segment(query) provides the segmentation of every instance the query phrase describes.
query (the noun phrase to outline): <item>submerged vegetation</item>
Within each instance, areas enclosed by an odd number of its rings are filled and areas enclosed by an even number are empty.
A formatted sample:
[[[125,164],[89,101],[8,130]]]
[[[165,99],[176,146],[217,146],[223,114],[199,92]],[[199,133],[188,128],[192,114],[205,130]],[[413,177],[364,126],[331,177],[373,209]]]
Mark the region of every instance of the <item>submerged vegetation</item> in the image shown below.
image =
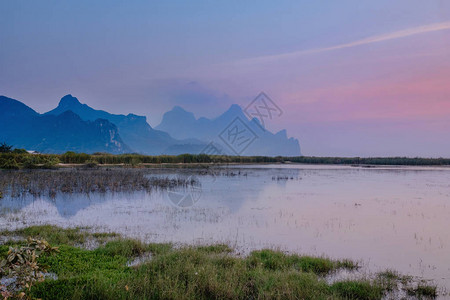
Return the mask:
[[[180,186],[195,185],[196,183],[195,179],[186,180],[184,177],[174,178],[151,176],[150,171],[145,169],[116,168],[88,169],[80,168],[82,169],[71,168],[73,169],[47,170],[28,171],[24,170],[13,172],[0,172],[0,193],[4,196],[19,197],[29,195],[37,196],[46,195],[54,197],[59,193],[123,192],[134,191],[150,191],[154,189],[166,189]]]
[[[91,250],[76,246],[97,235],[80,228],[64,229],[47,225],[27,228],[12,232],[2,232],[3,236],[30,236],[48,241],[53,246],[58,246],[58,255],[38,257],[38,264],[48,265],[48,269],[54,276],[32,286],[28,294],[33,297],[47,299],[381,299],[401,282],[402,278],[391,271],[385,273],[393,276],[378,276],[373,279],[367,278],[329,282],[325,278],[341,270],[351,271],[358,268],[356,263],[345,260],[334,260],[322,257],[309,257],[269,250],[254,251],[247,256],[239,256],[227,245],[173,247],[169,244],[146,244],[136,240],[122,238],[113,234],[98,234],[99,239],[105,238],[98,248]],[[407,284],[401,288],[408,292],[407,296],[431,298],[436,297],[436,287],[422,284],[411,287]],[[6,258],[9,247],[4,245],[0,249],[0,258]],[[10,248],[20,247],[22,242],[8,242]],[[137,264],[129,263],[140,257],[147,257]]]

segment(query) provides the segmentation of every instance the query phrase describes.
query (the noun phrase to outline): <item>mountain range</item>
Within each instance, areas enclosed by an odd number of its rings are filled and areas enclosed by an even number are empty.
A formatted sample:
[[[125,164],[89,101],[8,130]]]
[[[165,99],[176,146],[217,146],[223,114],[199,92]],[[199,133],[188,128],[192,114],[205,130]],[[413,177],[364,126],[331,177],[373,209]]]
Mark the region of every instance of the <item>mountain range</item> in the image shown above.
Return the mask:
[[[31,149],[44,153],[63,153],[67,151],[83,152],[87,153],[102,152],[118,154],[123,153],[138,153],[150,155],[168,154],[173,155],[185,153],[200,153],[236,155],[295,156],[301,155],[299,143],[297,139],[287,137],[287,132],[283,130],[274,134],[263,128],[257,119],[248,120],[240,106],[232,105],[228,110],[218,117],[213,119],[202,118],[196,119],[193,113],[189,112],[178,106],[165,113],[161,123],[153,129],[147,122],[146,117],[133,114],[124,115],[112,114],[102,110],[97,110],[79,102],[79,100],[71,95],[66,95],[60,101],[56,108],[41,115],[21,102],[4,96],[0,96],[0,141],[12,145],[17,148]],[[242,132],[243,136],[235,135]]]

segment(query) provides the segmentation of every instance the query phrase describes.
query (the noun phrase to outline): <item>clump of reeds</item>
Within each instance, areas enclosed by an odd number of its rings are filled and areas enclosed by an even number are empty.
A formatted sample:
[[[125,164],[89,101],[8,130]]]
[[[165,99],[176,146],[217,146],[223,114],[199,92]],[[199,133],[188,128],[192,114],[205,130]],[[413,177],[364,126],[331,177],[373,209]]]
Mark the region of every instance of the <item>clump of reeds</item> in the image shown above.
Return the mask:
[[[9,171],[4,171],[0,172],[0,191],[4,196],[17,197],[22,197],[28,195],[38,196],[47,195],[54,197],[58,193],[122,192],[143,191],[150,191],[154,189],[167,189],[177,187],[197,184],[196,180],[186,180],[182,177],[174,178],[156,176],[151,170],[145,169],[119,168],[112,168],[108,169],[69,169],[47,170]]]

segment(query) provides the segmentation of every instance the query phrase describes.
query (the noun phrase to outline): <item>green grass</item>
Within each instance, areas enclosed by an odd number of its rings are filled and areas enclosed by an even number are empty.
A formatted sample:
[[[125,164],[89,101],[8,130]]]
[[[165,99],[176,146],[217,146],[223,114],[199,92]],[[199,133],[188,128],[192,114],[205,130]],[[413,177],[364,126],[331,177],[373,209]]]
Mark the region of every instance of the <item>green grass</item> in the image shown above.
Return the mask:
[[[418,299],[428,298],[428,299],[437,297],[437,286],[433,285],[429,285],[423,282],[421,282],[415,287],[411,287],[407,289],[407,293],[410,295],[414,295],[418,297],[420,298]]]
[[[165,252],[155,253],[151,261],[134,268],[125,267],[131,253],[136,255],[145,250],[128,240],[120,240],[108,243],[103,247],[90,251],[62,245],[58,255],[42,259],[42,263],[49,265],[51,270],[58,275],[59,280],[49,280],[36,286],[33,291],[33,296],[48,299],[186,299],[246,299],[250,297],[261,298],[316,299],[320,296],[324,298],[337,293],[313,272],[304,272],[296,270],[296,266],[288,264],[279,265],[276,270],[259,265],[253,265],[248,259],[233,257],[226,248],[216,247],[186,247],[179,249],[169,249]]]
[[[58,280],[49,279],[34,286],[31,293],[33,297],[45,299],[381,299],[389,289],[383,280],[354,280],[340,281],[330,284],[323,277],[342,269],[353,270],[357,268],[357,264],[347,260],[334,260],[322,257],[301,256],[267,249],[255,251],[244,257],[236,256],[233,249],[226,245],[220,244],[208,246],[185,246],[177,249],[168,244],[146,244],[136,240],[122,238],[113,234],[92,234],[82,228],[64,229],[52,226],[34,226],[5,234],[25,236],[30,235],[46,239],[54,246],[59,246],[60,254],[39,258],[41,263],[49,266],[49,271],[57,274]],[[101,246],[93,250],[82,249],[75,246],[91,238],[97,238],[104,242]],[[135,267],[127,267],[127,263],[135,258],[150,253],[151,259]],[[416,289],[411,291],[415,295],[432,295],[431,286],[419,285]],[[393,281],[399,278],[394,272],[388,271],[379,276]],[[0,247],[0,257],[5,258],[8,247],[4,245]]]
[[[64,244],[71,245],[75,245],[82,244],[90,240],[95,240],[102,242],[112,238],[116,238],[120,236],[115,233],[92,233],[87,230],[88,228],[77,227],[73,228],[66,228],[66,229],[55,226],[49,225],[42,225],[40,226],[31,226],[26,228],[20,229],[13,231],[4,231],[0,232],[0,235],[5,236],[21,236],[25,238],[29,236],[47,240],[51,244],[60,245]]]
[[[386,290],[382,285],[378,284],[374,284],[369,281],[344,281],[340,282],[335,282],[330,288],[337,293],[337,294],[345,299],[359,299],[363,300],[380,299],[382,298]]]
[[[250,267],[262,266],[264,269],[273,270],[281,270],[292,269],[304,272],[311,272],[320,275],[325,275],[339,269],[348,269],[352,270],[358,267],[356,264],[347,260],[343,261],[336,261],[324,258],[320,258],[307,256],[289,255],[279,251],[267,250],[253,251],[247,259],[247,261]]]

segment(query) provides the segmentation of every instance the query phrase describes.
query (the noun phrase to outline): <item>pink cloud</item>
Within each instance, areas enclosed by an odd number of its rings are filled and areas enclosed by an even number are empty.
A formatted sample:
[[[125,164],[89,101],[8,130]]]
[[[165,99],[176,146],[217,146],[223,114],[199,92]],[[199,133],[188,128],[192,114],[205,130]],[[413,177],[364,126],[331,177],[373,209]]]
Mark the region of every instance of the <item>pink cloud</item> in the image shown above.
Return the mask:
[[[438,118],[450,115],[450,87],[446,78],[450,78],[450,71],[441,71],[431,76],[423,78],[413,78],[406,80],[381,79],[377,81],[359,82],[355,84],[351,84],[319,88],[304,91],[286,96],[288,105],[294,107],[302,115],[305,122],[314,121],[333,121],[358,119],[415,118]]]

